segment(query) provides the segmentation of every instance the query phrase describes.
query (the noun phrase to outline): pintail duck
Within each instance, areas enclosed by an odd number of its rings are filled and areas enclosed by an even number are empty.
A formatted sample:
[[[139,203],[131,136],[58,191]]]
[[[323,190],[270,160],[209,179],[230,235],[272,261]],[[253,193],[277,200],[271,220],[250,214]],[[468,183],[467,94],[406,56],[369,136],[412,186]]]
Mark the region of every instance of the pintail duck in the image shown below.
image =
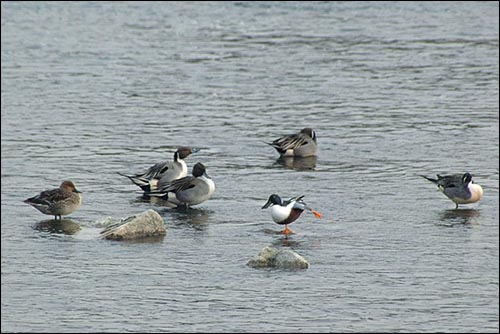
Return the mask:
[[[284,136],[275,140],[271,143],[267,143],[275,148],[279,152],[281,156],[288,156],[303,157],[312,156],[316,155],[317,151],[317,139],[315,131],[311,128],[304,128],[298,133]]]
[[[126,175],[119,172],[117,174],[127,177],[135,184],[141,188],[145,193],[159,188],[166,184],[170,183],[171,181],[187,176],[187,166],[184,160],[186,158],[192,153],[197,152],[198,149],[187,147],[179,147],[174,154],[174,160],[157,163],[148,169],[146,172],[133,175]]]
[[[285,229],[280,232],[288,236],[292,231],[288,229],[287,225],[297,220],[304,210],[307,210],[312,212],[316,218],[321,218],[321,214],[318,212],[310,208],[302,199],[305,196],[303,195],[296,197],[290,198],[289,200],[283,201],[278,194],[272,194],[262,209],[265,209],[272,205],[271,211],[271,215],[274,222],[281,225],[285,225]]]
[[[430,178],[423,175],[419,175],[437,185],[439,190],[455,203],[457,209],[459,204],[467,204],[474,203],[480,200],[483,194],[483,190],[481,186],[472,182],[472,176],[470,173],[466,172],[467,173],[444,176],[437,174],[437,179]]]
[[[24,202],[34,207],[41,212],[47,215],[54,215],[56,220],[59,217],[61,221],[61,216],[68,215],[80,208],[82,200],[80,193],[76,188],[73,182],[64,180],[58,188],[44,191],[33,197],[26,199]]]
[[[199,204],[209,199],[215,191],[215,185],[212,179],[207,175],[205,166],[199,162],[194,165],[192,172],[192,176],[186,176],[182,178],[174,180],[158,189],[147,193],[150,196],[160,197],[169,202],[178,206],[185,206],[187,207]]]

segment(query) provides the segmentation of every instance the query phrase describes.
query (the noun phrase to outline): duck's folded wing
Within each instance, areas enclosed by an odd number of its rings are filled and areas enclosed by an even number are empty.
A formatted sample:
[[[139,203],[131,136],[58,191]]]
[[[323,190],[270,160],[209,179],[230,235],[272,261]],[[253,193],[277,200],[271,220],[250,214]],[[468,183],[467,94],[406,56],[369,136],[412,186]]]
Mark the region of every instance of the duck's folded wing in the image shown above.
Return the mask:
[[[462,175],[457,174],[455,175],[442,176],[438,175],[437,185],[443,188],[449,188],[458,187],[462,185],[463,184],[462,179]]]
[[[153,194],[166,194],[170,192],[174,193],[180,191],[195,187],[196,185],[199,181],[196,177],[191,176],[187,176],[182,178],[174,180],[155,191],[151,192]]]
[[[136,175],[136,177],[141,177],[139,178],[149,180],[154,179],[158,179],[166,172],[167,172],[170,167],[170,161],[167,161],[163,162],[157,163],[148,169],[145,173]]]
[[[294,134],[292,135],[286,136],[278,139],[272,142],[272,145],[277,148],[279,148],[283,150],[294,149],[301,146],[305,145],[308,143],[307,139],[304,135],[300,134]]]
[[[66,195],[59,189],[54,189],[50,190],[47,190],[42,192],[38,195],[28,199],[28,201],[35,204],[44,205],[51,205],[52,203],[60,201],[65,199]]]

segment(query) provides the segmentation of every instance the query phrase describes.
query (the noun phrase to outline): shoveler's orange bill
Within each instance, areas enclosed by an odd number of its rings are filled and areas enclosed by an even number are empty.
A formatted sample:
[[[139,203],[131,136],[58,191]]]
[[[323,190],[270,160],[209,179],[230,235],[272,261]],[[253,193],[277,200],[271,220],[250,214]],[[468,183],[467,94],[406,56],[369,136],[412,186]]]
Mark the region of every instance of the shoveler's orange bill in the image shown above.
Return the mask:
[[[321,218],[322,216],[320,213],[314,210],[311,210],[311,211],[314,215],[316,218]]]

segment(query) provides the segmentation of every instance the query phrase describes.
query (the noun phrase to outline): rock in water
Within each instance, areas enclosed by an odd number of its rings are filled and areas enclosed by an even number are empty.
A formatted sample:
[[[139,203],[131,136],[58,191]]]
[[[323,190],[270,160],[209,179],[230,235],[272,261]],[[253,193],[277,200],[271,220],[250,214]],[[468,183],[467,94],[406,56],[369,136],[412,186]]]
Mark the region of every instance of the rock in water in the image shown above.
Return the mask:
[[[108,227],[101,232],[102,237],[109,240],[130,240],[140,238],[163,236],[166,235],[166,231],[164,222],[161,216],[154,210],[150,209],[140,214],[126,218]]]
[[[258,256],[251,259],[247,264],[249,266],[255,268],[268,268],[291,269],[305,269],[309,267],[309,263],[302,256],[291,250],[287,249],[278,250],[278,249],[269,246],[265,246],[261,251]]]
[[[81,230],[81,226],[69,219],[64,219],[58,220],[52,219],[50,220],[45,220],[40,222],[34,226],[34,228],[41,231],[45,231],[55,233],[61,233],[69,235],[75,234]]]

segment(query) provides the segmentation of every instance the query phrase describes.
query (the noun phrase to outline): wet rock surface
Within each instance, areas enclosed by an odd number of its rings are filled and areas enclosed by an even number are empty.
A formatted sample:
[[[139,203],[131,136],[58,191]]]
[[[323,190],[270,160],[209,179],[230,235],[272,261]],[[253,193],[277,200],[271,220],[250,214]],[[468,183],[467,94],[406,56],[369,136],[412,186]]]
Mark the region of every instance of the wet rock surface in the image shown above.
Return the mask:
[[[101,233],[102,237],[109,240],[130,240],[142,238],[157,237],[166,235],[166,231],[164,222],[161,216],[155,211],[150,209],[142,213],[121,220],[105,228]]]
[[[248,261],[247,265],[253,268],[268,268],[291,269],[305,269],[309,267],[309,263],[305,258],[293,251],[288,249],[277,249],[270,246],[265,246],[260,252],[257,256]]]

